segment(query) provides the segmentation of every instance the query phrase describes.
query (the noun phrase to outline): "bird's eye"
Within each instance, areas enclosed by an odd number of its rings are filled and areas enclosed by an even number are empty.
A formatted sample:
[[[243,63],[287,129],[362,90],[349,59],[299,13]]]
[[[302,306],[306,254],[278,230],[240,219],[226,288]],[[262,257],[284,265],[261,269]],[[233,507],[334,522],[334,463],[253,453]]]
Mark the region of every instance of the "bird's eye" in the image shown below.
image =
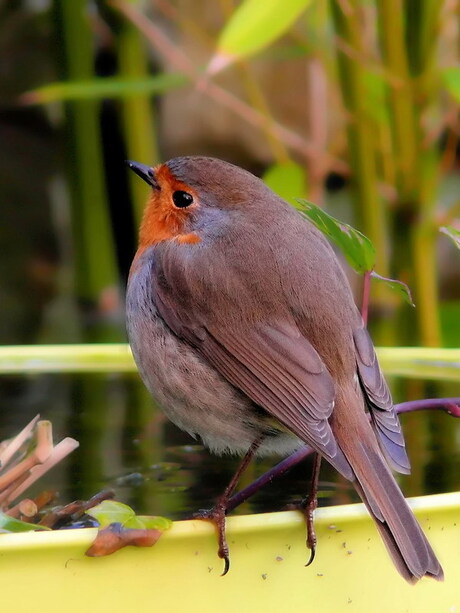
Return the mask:
[[[181,208],[185,208],[193,203],[193,198],[191,194],[185,191],[177,190],[172,194],[173,201],[176,207]]]

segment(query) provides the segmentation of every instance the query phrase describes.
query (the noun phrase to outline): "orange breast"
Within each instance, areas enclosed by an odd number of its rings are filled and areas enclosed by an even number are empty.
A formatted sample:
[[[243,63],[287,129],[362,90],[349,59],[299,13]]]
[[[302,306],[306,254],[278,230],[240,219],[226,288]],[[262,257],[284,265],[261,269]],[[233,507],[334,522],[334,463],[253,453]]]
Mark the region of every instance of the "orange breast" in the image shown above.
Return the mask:
[[[200,242],[200,237],[195,233],[186,230],[186,223],[193,211],[199,206],[197,195],[193,189],[181,182],[176,180],[167,166],[161,165],[154,169],[156,179],[160,187],[160,190],[153,189],[145,209],[139,236],[139,249],[143,251],[149,246],[165,240],[176,240],[180,243],[193,244]],[[191,206],[183,209],[176,207],[173,202],[172,196],[175,190],[185,191],[193,195],[194,201]]]

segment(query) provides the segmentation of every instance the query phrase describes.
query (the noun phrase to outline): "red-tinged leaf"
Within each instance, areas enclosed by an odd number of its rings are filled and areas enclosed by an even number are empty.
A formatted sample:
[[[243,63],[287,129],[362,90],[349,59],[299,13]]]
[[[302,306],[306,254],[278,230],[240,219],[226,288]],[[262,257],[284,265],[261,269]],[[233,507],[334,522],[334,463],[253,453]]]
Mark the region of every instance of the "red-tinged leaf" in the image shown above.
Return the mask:
[[[413,307],[415,307],[412,297],[410,289],[407,284],[401,281],[384,277],[378,274],[374,271],[372,271],[371,275],[373,279],[384,283],[399,294],[404,300]]]
[[[95,539],[85,554],[90,557],[101,557],[109,555],[127,546],[146,547],[152,546],[156,543],[163,533],[161,530],[151,529],[137,529],[125,528],[118,523],[114,523],[99,531]]]

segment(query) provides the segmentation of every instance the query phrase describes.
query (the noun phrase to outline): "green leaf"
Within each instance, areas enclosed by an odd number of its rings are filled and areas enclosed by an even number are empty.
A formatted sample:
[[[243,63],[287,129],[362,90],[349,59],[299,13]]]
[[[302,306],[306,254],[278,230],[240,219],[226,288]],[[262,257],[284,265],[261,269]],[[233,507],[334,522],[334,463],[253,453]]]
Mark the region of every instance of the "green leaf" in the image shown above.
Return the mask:
[[[446,88],[456,101],[460,103],[460,66],[445,69],[441,74],[442,79]]]
[[[285,163],[275,164],[269,167],[262,178],[265,183],[269,187],[281,197],[286,200],[291,201],[296,205],[295,199],[306,193],[306,186],[305,173],[301,166],[290,161]]]
[[[382,282],[398,293],[402,297],[406,303],[410,304],[413,307],[415,307],[412,297],[410,289],[408,285],[401,281],[384,277],[372,270],[371,277],[377,281]]]
[[[32,531],[43,530],[50,530],[50,528],[31,523],[24,522],[14,518],[0,511],[0,531],[12,532],[15,533]]]
[[[44,104],[52,102],[70,100],[81,100],[111,98],[124,98],[141,94],[161,94],[184,86],[187,82],[186,76],[175,73],[167,73],[144,79],[122,79],[115,77],[96,78],[84,81],[77,81],[59,82],[44,86],[23,94],[19,100],[24,104]]]
[[[285,33],[296,20],[312,0],[244,0],[233,13],[220,35],[218,42],[216,54],[211,61],[209,71],[215,72],[239,58],[246,57],[261,50]]]
[[[341,222],[329,215],[323,210],[306,200],[298,199],[302,212],[317,228],[337,245],[341,249],[349,264],[355,271],[361,274],[365,272],[373,270],[375,263],[375,250],[370,240],[360,232],[349,225]]]
[[[460,231],[457,229],[451,226],[446,226],[448,227],[442,227],[440,228],[440,232],[444,234],[450,238],[452,240],[456,247],[460,249]]]
[[[170,519],[164,517],[158,516],[152,516],[140,515],[136,516],[136,520],[140,523],[135,527],[140,527],[146,529],[154,529],[164,531],[170,529],[173,523]],[[129,525],[127,527],[133,527],[135,526]]]
[[[96,519],[102,528],[106,527],[114,523],[120,523],[124,528],[137,529],[155,529],[164,531],[171,527],[172,521],[166,518],[157,516],[137,516],[132,508],[123,503],[111,500],[106,500],[85,512],[87,514]]]
[[[111,500],[106,500],[86,511],[86,514],[89,515],[98,521],[101,527],[105,527],[113,523],[119,523],[124,526],[127,522],[135,517],[135,513],[133,509],[127,505],[123,503]]]

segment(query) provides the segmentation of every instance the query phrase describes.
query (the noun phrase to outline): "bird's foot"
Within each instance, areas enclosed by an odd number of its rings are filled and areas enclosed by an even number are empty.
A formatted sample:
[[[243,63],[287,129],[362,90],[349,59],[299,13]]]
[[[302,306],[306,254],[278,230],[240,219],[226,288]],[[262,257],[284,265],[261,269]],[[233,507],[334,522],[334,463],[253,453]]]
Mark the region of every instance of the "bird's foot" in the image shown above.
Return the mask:
[[[194,519],[200,519],[212,521],[216,527],[218,539],[218,555],[224,562],[224,568],[221,576],[226,575],[230,568],[229,549],[226,537],[226,508],[224,504],[218,502],[212,509],[204,510],[200,510],[193,515]]]
[[[310,551],[310,557],[306,565],[309,566],[314,560],[316,552],[317,538],[314,523],[314,512],[318,505],[316,490],[313,494],[313,492],[300,503],[299,508],[302,512],[305,518],[307,533],[306,544]]]

